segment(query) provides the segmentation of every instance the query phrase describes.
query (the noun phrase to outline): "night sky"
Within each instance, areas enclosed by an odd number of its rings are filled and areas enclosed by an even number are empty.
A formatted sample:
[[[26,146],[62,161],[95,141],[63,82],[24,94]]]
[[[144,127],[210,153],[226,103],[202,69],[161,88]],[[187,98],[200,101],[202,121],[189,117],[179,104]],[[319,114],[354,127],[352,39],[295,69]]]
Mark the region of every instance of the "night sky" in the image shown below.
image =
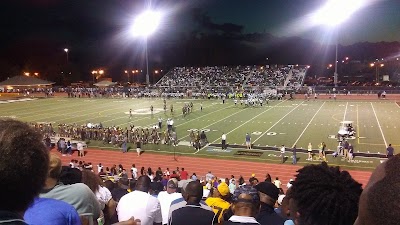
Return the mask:
[[[31,67],[35,64],[35,69],[41,69],[47,65],[42,60],[48,60],[50,64],[54,58],[60,60],[65,55],[62,50],[66,47],[70,49],[71,61],[76,63],[91,64],[87,67],[95,67],[123,60],[129,61],[137,58],[141,53],[138,49],[140,41],[129,36],[128,29],[134,17],[148,5],[149,1],[127,0],[2,0],[0,10],[0,23],[2,31],[0,37],[0,69],[12,67],[12,72]],[[206,21],[207,26],[217,28],[222,24],[232,24],[243,33],[269,33],[277,37],[290,37],[295,36],[326,44],[332,44],[330,28],[320,26],[310,27],[302,21],[311,13],[326,1],[320,0],[205,0],[198,1],[192,0],[153,0],[151,4],[153,8],[164,12],[164,18],[161,28],[151,38],[153,43],[152,47],[156,48],[178,42],[180,37],[197,29],[201,32],[208,32],[193,19],[193,12],[197,11]],[[400,41],[400,0],[364,0],[369,4],[356,12],[350,19],[340,26],[340,44],[347,45],[360,42]],[[153,54],[156,60],[159,55]]]
[[[303,33],[297,33],[285,28],[289,27],[302,18],[321,6],[327,1],[317,0],[276,0],[272,1],[256,0],[251,1],[237,0],[218,0],[211,3],[207,7],[207,11],[212,18],[217,23],[230,22],[245,26],[244,32],[261,32],[265,31],[274,35],[281,36],[299,36],[318,41],[323,41],[327,30],[320,26],[307,30]],[[340,26],[342,30],[340,40],[341,44],[351,44],[358,42],[400,41],[400,1],[396,0],[363,0],[369,4],[355,13],[350,19]]]

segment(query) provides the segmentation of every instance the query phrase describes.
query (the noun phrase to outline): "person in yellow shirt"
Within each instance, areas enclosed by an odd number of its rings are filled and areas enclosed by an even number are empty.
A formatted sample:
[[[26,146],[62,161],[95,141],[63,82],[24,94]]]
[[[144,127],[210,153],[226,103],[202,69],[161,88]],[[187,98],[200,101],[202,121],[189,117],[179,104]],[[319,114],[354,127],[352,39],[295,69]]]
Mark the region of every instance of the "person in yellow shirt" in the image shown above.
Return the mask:
[[[226,210],[230,208],[230,203],[226,201],[230,194],[228,185],[224,182],[221,182],[221,184],[219,184],[217,188],[213,188],[212,191],[212,197],[207,198],[205,202],[208,206],[210,206],[218,219],[218,223],[221,223],[223,219],[223,214],[224,214]]]

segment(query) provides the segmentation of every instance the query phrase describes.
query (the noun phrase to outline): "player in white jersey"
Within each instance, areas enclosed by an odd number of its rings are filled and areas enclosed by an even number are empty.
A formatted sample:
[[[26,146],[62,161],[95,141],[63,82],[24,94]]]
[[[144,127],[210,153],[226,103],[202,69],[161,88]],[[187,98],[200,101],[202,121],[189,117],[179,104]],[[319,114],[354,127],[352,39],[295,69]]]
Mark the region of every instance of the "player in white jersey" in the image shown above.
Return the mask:
[[[234,103],[236,107],[238,101],[236,100],[238,99],[234,99]]]

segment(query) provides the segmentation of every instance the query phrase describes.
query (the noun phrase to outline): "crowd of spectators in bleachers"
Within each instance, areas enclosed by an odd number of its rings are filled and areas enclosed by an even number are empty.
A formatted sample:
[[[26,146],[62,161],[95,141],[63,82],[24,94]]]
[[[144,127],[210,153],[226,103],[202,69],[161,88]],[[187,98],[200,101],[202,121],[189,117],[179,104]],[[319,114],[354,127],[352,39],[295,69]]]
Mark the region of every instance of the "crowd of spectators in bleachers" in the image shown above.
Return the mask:
[[[286,85],[286,87],[293,89],[296,89],[301,88],[301,87],[303,84],[307,69],[306,67],[297,67],[293,69],[292,68],[292,73],[290,78],[289,76],[288,82]]]
[[[242,85],[246,78],[251,72],[251,68],[239,66],[235,67],[226,67],[228,66],[220,67],[215,66],[213,67],[176,67],[160,80],[157,84],[159,86],[164,86],[169,87],[173,86],[190,87],[208,87],[229,86]]]

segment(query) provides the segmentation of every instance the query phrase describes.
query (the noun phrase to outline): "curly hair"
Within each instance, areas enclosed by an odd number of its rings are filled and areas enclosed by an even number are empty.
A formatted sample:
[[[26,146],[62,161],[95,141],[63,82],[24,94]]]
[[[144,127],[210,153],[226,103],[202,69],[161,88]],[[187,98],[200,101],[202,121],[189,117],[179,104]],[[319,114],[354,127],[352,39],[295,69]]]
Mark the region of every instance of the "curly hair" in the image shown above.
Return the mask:
[[[293,198],[298,211],[300,215],[299,221],[301,225],[317,225],[321,224],[328,225],[346,225],[353,224],[357,217],[359,199],[362,192],[362,185],[354,180],[347,171],[341,171],[339,167],[329,167],[325,161],[321,164],[317,165],[308,165],[297,171],[298,173],[291,189],[290,198]]]
[[[49,156],[45,146],[42,141],[42,136],[25,123],[14,120],[0,120],[0,180],[0,198],[6,204],[0,204],[0,210],[17,211],[24,211],[43,187],[47,176],[49,164]]]

